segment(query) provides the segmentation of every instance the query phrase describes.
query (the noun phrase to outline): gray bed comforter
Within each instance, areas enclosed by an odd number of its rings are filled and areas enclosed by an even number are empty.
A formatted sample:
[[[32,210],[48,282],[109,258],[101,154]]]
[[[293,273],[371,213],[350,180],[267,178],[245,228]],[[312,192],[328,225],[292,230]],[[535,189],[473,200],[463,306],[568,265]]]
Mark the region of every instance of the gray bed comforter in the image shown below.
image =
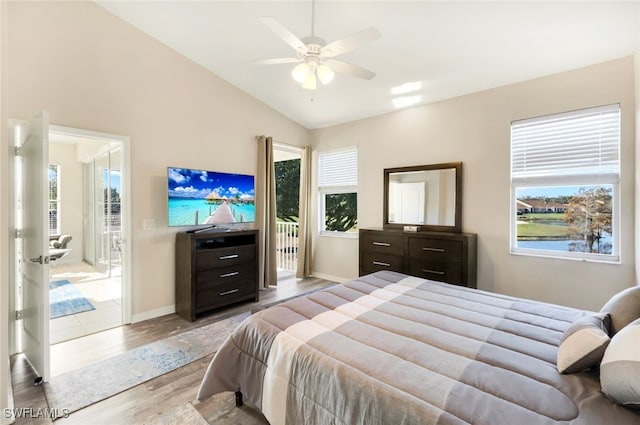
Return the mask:
[[[563,331],[575,320],[588,312],[435,282],[391,272],[378,272],[337,286],[266,309],[250,317],[227,339],[208,367],[197,396],[199,400],[224,391],[241,391],[246,402],[262,412],[272,425],[357,425],[462,424],[494,425],[565,424],[640,424],[640,414],[613,403],[601,394],[597,373],[558,374],[556,367],[556,352]]]

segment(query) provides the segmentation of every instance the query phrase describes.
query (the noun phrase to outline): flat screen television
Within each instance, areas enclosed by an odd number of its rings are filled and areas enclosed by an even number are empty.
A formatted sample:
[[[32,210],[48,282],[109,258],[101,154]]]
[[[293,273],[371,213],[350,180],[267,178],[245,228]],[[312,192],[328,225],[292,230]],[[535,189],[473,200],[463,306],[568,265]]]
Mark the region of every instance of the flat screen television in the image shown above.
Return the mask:
[[[167,171],[168,189],[168,226],[205,226],[226,225],[255,222],[255,184],[253,175],[235,174],[182,168],[168,167]]]

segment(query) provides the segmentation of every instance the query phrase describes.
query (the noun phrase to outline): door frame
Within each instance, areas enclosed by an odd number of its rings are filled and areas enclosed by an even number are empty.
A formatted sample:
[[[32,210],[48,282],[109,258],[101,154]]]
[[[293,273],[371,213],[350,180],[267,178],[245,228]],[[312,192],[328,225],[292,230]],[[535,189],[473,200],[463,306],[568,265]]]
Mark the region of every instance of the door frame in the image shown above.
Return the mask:
[[[285,143],[273,141],[274,167],[276,162],[297,159],[300,161],[301,168],[299,172],[300,184],[301,186],[303,184],[302,177],[303,172],[302,167],[303,162],[302,159],[304,148],[299,146],[291,145]],[[293,273],[294,277],[297,273],[298,262],[297,259],[294,263],[294,268],[293,270],[282,268],[277,271],[285,270],[284,274],[288,276]],[[276,252],[273,253],[279,263],[281,258],[277,251],[279,247],[280,239],[276,236]],[[299,217],[301,207],[299,204],[298,209],[298,215]],[[300,238],[298,235],[298,242]],[[277,188],[276,190],[276,196],[277,194]],[[300,219],[298,223],[299,226]]]
[[[16,303],[16,287],[17,283],[16,256],[16,197],[16,180],[15,172],[16,168],[15,164],[16,160],[16,144],[14,127],[25,123],[25,120],[9,119],[7,129],[8,129],[9,145],[8,171],[9,203],[8,213],[9,229],[8,271],[9,276],[8,300],[9,324],[8,328],[9,346],[9,355],[17,354],[18,349],[17,342]]]
[[[122,247],[122,317],[122,324],[130,324],[132,319],[131,256],[131,164],[130,156],[131,148],[130,137],[121,135],[56,125],[49,125],[49,135],[50,133],[93,139],[100,142],[110,141],[120,143],[122,158],[121,183],[121,192],[122,205],[121,209]],[[16,278],[17,274],[16,265],[15,240],[16,218],[16,205],[15,190],[10,190],[9,197],[9,223],[11,246],[9,257],[9,313],[9,355],[15,354],[21,349],[17,345],[16,297]],[[9,164],[9,187],[15,188],[15,152],[12,148]],[[9,127],[22,124],[26,120],[9,119]],[[12,134],[10,140],[11,146],[15,146],[15,141]]]
[[[131,295],[132,291],[131,286],[131,201],[130,136],[120,135],[76,128],[54,125],[50,125],[50,133],[79,137],[87,139],[94,139],[98,142],[112,141],[120,143],[122,156],[121,185],[121,194],[122,206],[121,212],[122,244],[123,248],[122,257],[122,324],[131,324]]]

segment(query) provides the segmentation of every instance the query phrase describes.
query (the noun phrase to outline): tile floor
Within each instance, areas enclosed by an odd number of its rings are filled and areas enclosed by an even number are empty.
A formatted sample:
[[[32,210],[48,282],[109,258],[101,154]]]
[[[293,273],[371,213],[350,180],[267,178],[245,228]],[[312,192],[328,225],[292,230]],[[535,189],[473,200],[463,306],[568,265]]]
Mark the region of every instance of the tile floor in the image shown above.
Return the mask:
[[[51,280],[59,280],[66,279],[75,285],[94,306],[95,310],[80,313],[50,320],[50,343],[53,344],[84,336],[122,325],[121,281],[117,268],[112,275],[119,276],[110,278],[105,274],[99,272],[90,265],[83,262],[77,263],[59,264],[51,268]]]

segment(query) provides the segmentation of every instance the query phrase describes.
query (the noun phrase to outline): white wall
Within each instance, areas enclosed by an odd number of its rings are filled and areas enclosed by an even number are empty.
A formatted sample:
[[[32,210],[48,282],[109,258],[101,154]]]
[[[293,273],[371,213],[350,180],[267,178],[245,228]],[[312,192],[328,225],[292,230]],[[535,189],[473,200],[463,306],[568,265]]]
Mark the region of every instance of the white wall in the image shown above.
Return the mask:
[[[623,59],[469,95],[359,121],[312,131],[313,149],[320,151],[358,144],[359,166],[358,223],[361,228],[382,227],[383,168],[459,161],[463,161],[463,231],[478,234],[478,287],[482,289],[588,309],[599,309],[612,294],[635,283],[634,220],[635,136],[634,68],[633,57]],[[590,263],[509,255],[510,191],[510,123],[514,120],[617,102],[621,103],[622,113],[621,264]],[[353,278],[358,274],[358,241],[314,236],[313,273]]]
[[[83,164],[77,160],[76,145],[66,144],[50,143],[49,148],[49,164],[59,164],[59,197],[60,233],[71,235],[72,239],[68,247],[72,249],[70,253],[61,259],[59,263],[65,263],[81,261],[83,256]]]
[[[52,124],[131,136],[132,214],[132,306],[134,316],[142,317],[148,312],[165,311],[174,305],[174,245],[176,229],[167,227],[166,196],[166,166],[177,166],[256,175],[257,165],[257,147],[254,137],[260,134],[272,135],[276,140],[295,145],[307,145],[309,131],[92,3],[86,2],[12,2],[8,5],[9,23],[9,116],[25,119],[41,109],[49,110]],[[144,219],[155,219],[157,228],[143,231],[142,224]]]

